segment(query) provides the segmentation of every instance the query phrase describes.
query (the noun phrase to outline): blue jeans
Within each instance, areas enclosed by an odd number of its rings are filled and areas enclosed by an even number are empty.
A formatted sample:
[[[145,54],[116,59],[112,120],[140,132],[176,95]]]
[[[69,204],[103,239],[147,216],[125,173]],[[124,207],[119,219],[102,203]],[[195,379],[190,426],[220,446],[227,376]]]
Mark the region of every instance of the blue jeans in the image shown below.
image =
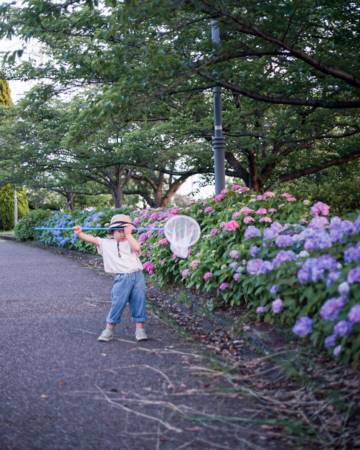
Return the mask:
[[[106,319],[107,323],[116,324],[120,323],[121,317],[126,304],[129,302],[133,322],[143,322],[146,320],[145,299],[145,281],[143,271],[136,271],[138,272],[117,274],[114,279],[111,295],[112,302],[110,310]]]

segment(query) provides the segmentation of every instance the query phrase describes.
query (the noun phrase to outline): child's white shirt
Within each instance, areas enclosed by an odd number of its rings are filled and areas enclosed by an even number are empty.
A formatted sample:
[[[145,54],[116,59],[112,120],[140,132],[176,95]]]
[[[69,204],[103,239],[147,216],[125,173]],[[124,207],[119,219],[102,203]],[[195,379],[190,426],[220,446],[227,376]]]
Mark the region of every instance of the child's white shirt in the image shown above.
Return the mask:
[[[131,273],[144,269],[137,253],[132,249],[130,245],[126,240],[118,242],[112,238],[100,238],[97,247],[97,251],[103,257],[104,269],[105,272],[114,274],[121,273]]]

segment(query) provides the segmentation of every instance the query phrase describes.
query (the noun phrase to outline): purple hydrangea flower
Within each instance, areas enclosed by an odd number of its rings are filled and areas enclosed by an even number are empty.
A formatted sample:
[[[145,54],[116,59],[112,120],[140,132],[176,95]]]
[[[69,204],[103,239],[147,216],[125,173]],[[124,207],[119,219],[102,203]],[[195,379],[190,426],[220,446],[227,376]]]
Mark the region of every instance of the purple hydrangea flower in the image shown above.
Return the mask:
[[[244,234],[244,239],[247,240],[251,239],[255,237],[259,237],[261,236],[261,232],[257,227],[253,226],[248,226]]]
[[[340,276],[342,274],[338,271],[331,271],[328,276],[326,280],[326,283],[327,287],[331,286],[335,280],[336,281]]]
[[[355,221],[354,224],[357,231],[358,232],[360,232],[360,214]]]
[[[308,226],[309,226],[309,228],[319,229],[323,229],[328,226],[329,223],[327,218],[325,217],[315,216],[310,222]]]
[[[277,247],[288,247],[292,245],[293,244],[292,237],[288,235],[280,235],[276,238],[275,243]]]
[[[360,266],[359,266],[349,271],[349,272],[347,276],[347,281],[351,284],[356,283],[360,283]]]
[[[338,345],[338,347],[337,345],[333,351],[333,355],[336,357],[340,354],[342,350],[342,346],[340,345]]]
[[[313,251],[318,249],[322,249],[331,248],[332,246],[332,242],[329,234],[325,231],[319,232],[321,231],[317,231],[314,235],[311,236],[306,239],[304,245],[304,249],[308,251]]]
[[[274,239],[277,235],[278,237],[279,233],[283,231],[283,226],[278,222],[274,222],[272,225],[264,230],[264,238],[265,240],[269,240]]]
[[[275,257],[272,261],[274,268],[276,268],[283,264],[284,263],[293,261],[296,259],[296,255],[293,251],[289,250],[282,250],[278,252]]]
[[[337,271],[338,264],[335,258],[326,254],[316,258],[309,258],[304,262],[302,266],[298,272],[298,278],[299,282],[303,284],[309,282],[316,282],[322,279],[326,271],[333,272]]]
[[[342,242],[347,235],[350,235],[356,232],[356,227],[354,223],[352,221],[348,220],[342,220],[342,219],[338,217],[334,217],[330,222],[329,231],[332,242]]]
[[[344,297],[348,296],[348,295],[350,291],[350,285],[346,282],[342,282],[338,287],[338,292],[340,295]]]
[[[334,334],[342,337],[347,335],[351,332],[352,328],[352,323],[346,320],[341,320],[335,325],[334,330]]]
[[[206,282],[213,276],[212,272],[206,272],[203,276],[204,281]]]
[[[241,274],[239,273],[234,273],[233,278],[235,281],[239,281],[240,277],[241,279]]]
[[[345,250],[344,255],[344,261],[347,263],[349,263],[353,261],[360,261],[360,243],[359,241],[356,245],[352,246],[350,246]]]
[[[250,260],[247,263],[247,272],[252,275],[256,275],[260,273],[262,267],[264,262],[262,259],[258,258]]]
[[[343,299],[341,298],[331,298],[326,301],[323,305],[320,310],[320,316],[325,320],[335,320],[337,317],[340,310],[344,305]]]
[[[256,313],[259,314],[263,314],[268,311],[266,310],[269,309],[265,306],[260,306],[256,308]]]
[[[213,228],[210,233],[210,235],[214,237],[215,236],[217,236],[219,234],[220,230],[216,228]]]
[[[360,304],[355,304],[350,310],[347,317],[348,317],[349,321],[353,323],[360,323]]]
[[[306,336],[312,332],[313,323],[312,319],[306,316],[301,316],[296,322],[292,329],[293,333],[301,337],[305,337]]]
[[[259,253],[260,249],[258,246],[254,245],[252,245],[249,250],[250,255],[254,258],[258,253]]]
[[[226,290],[230,285],[229,283],[225,282],[224,282],[220,284],[219,289],[222,290]]]
[[[146,241],[149,237],[148,237],[147,233],[143,233],[141,234],[140,234],[139,238],[139,242],[142,243]]]
[[[270,272],[274,269],[274,267],[271,261],[264,261],[264,262],[260,270],[260,273],[263,274]]]
[[[273,314],[277,314],[281,312],[283,308],[283,300],[279,298],[278,298],[272,302],[272,306],[271,306]]]
[[[272,295],[276,295],[277,291],[278,293],[279,287],[278,285],[272,285],[270,289],[269,288],[269,293]]]
[[[324,344],[327,349],[332,348],[336,345],[336,338],[337,336],[333,334],[325,338],[324,343]]]
[[[232,270],[236,270],[238,266],[238,263],[234,261],[230,263],[229,266]]]

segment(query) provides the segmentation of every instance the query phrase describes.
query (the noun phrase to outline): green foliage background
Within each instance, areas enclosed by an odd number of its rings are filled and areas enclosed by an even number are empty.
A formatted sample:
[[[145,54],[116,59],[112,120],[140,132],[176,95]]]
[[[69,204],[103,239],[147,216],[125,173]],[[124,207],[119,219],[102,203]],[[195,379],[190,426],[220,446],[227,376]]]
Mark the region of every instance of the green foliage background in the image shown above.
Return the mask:
[[[9,184],[5,184],[0,190],[0,229],[5,230],[10,230],[14,228],[14,188]],[[18,209],[18,217],[20,218],[26,215],[29,210],[25,189],[17,189]]]

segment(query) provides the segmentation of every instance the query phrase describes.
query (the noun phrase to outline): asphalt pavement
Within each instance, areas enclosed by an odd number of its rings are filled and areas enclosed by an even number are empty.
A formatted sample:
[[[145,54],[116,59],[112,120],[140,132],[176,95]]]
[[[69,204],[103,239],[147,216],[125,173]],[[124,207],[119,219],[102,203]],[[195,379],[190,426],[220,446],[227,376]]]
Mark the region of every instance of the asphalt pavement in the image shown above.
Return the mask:
[[[253,407],[253,400],[232,391],[233,385],[211,366],[200,345],[181,336],[168,325],[150,313],[147,329],[150,338],[148,342],[136,343],[134,337],[134,326],[127,311],[113,341],[106,343],[98,342],[96,338],[102,329],[109,306],[112,279],[69,258],[32,246],[0,239],[0,450],[90,450],[215,449],[286,448],[258,433],[256,422],[258,414]]]

